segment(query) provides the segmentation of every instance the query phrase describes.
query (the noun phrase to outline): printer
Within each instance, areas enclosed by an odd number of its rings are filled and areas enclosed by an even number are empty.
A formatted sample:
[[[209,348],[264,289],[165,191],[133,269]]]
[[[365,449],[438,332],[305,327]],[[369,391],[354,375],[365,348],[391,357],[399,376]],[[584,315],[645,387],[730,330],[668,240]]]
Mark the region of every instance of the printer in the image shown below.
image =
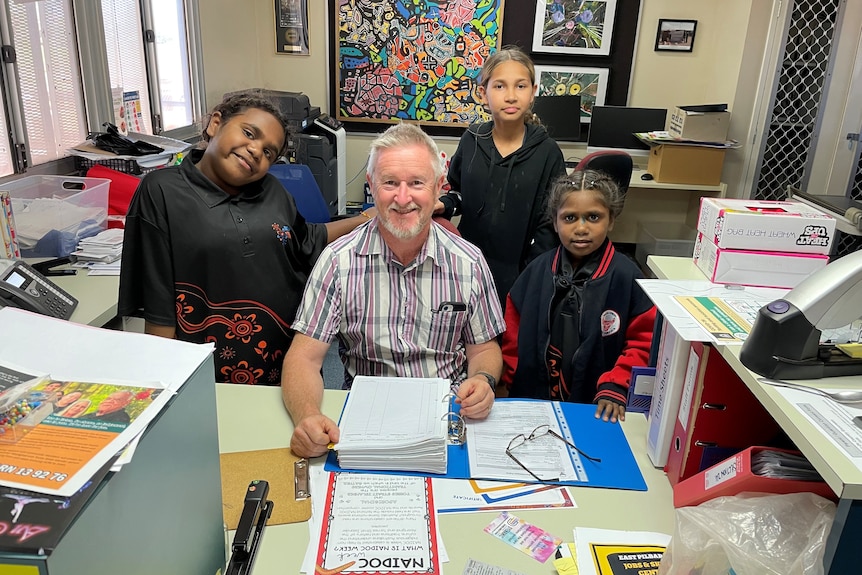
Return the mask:
[[[252,92],[272,101],[287,118],[292,131],[288,144],[288,159],[290,163],[303,164],[308,166],[326,202],[331,216],[346,214],[346,134],[340,122],[322,112],[319,107],[310,105],[308,96],[302,93],[262,89],[250,89],[224,94],[227,96],[239,93]]]

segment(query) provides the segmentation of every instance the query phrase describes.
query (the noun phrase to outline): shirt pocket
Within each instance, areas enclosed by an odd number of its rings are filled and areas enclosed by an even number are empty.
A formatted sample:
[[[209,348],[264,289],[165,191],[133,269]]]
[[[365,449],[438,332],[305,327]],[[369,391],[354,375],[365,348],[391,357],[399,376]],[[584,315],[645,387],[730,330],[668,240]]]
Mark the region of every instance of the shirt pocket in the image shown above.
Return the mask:
[[[428,345],[429,349],[441,351],[455,351],[461,342],[461,335],[464,329],[468,319],[468,312],[465,310],[453,311],[442,311],[434,310],[431,315],[431,319],[428,336]]]

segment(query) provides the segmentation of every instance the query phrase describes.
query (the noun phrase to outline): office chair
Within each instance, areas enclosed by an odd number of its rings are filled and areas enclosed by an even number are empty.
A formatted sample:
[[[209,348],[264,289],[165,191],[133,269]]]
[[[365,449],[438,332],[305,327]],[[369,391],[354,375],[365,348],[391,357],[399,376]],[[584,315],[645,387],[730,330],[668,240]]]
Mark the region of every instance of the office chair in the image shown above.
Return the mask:
[[[450,232],[460,237],[461,235],[457,228],[452,222],[445,218],[441,216],[433,216],[433,221],[440,225]]]
[[[633,161],[630,155],[626,152],[618,150],[603,150],[590,153],[586,156],[576,165],[575,169],[580,171],[589,169],[603,172],[610,176],[618,185],[624,200],[631,181],[633,169]]]
[[[330,213],[326,202],[313,175],[308,166],[300,164],[273,164],[269,170],[282,184],[293,197],[300,213],[308,223],[326,223],[331,221]]]

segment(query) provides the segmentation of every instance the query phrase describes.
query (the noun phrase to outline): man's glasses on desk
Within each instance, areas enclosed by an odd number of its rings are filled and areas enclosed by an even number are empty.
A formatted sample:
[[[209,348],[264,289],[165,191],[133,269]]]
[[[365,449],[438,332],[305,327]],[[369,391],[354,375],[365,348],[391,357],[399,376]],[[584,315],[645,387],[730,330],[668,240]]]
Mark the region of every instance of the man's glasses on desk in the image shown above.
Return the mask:
[[[541,478],[520,461],[513,453],[513,451],[524,446],[534,440],[548,435],[561,441],[573,449],[581,456],[593,462],[600,463],[601,459],[588,455],[571,442],[567,440],[556,432],[546,423],[535,428],[529,435],[519,434],[512,438],[506,450],[506,455],[509,457],[519,466],[538,481],[542,482],[553,481],[559,481],[560,477],[548,478]]]

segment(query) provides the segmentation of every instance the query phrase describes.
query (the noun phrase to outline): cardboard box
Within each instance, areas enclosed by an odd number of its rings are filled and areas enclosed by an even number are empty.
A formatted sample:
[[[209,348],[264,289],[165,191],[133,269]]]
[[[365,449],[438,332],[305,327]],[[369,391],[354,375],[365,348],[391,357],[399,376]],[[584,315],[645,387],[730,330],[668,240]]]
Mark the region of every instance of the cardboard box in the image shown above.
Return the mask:
[[[653,394],[648,415],[647,454],[655,467],[662,468],[666,465],[674,428],[674,423],[678,413],[685,375],[685,369],[688,362],[691,344],[680,336],[668,321],[664,318],[657,362]]]
[[[650,148],[647,170],[653,177],[656,182],[667,183],[704,185],[716,185],[720,183],[726,149],[703,146],[676,144],[663,144]]]
[[[700,111],[705,106],[677,106],[671,110],[668,122],[667,131],[674,137],[705,142],[726,142],[730,119],[730,113],[726,109],[721,111]]]
[[[774,420],[713,346],[703,342],[692,342],[689,363],[686,367],[686,377],[665,470],[672,486],[697,473],[732,453],[756,444],[761,445],[770,442],[781,431]],[[710,456],[717,451],[721,454],[718,458]]]
[[[827,265],[830,258],[826,255],[742,250],[730,250],[722,249],[706,239],[703,234],[699,234],[695,246],[693,259],[698,268],[714,283],[720,283],[791,289],[815,272]]]
[[[701,201],[697,230],[720,248],[727,249],[787,252],[794,253],[829,254],[835,234],[836,221],[831,216],[809,205],[796,201],[778,201],[713,198],[703,197]]]
[[[752,470],[752,455],[765,450],[798,454],[799,452],[757,446],[753,446],[675,485],[673,489],[674,495],[674,504],[676,508],[696,505],[719,496],[732,496],[745,492],[755,492],[775,494],[782,494],[802,492],[811,492],[836,501],[836,496],[827,483],[820,481],[804,481],[755,475]]]

